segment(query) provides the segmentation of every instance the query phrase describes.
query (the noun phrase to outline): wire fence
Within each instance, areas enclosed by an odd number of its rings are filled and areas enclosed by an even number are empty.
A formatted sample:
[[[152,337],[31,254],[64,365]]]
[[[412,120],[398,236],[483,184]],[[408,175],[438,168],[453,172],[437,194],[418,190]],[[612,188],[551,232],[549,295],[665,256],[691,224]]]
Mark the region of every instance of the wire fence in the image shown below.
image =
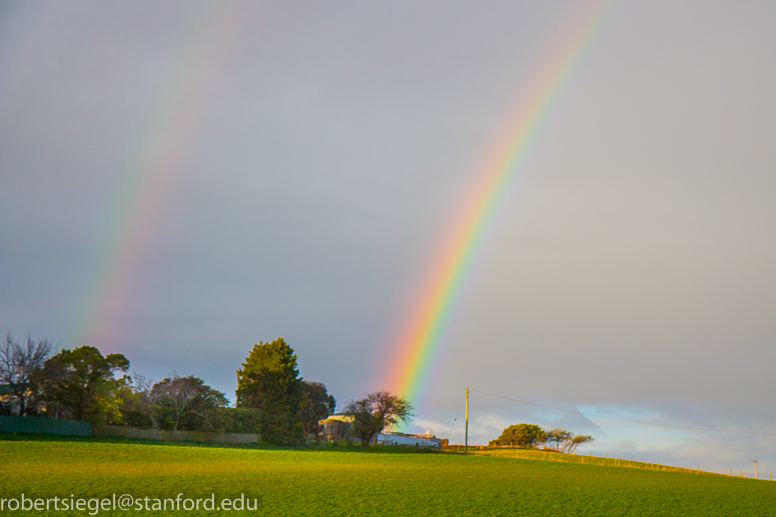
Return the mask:
[[[691,474],[721,476],[749,479],[769,480],[773,482],[773,473],[769,471],[766,477],[759,473],[756,478],[754,472],[744,469],[730,469],[726,472],[716,472],[701,469],[699,465],[686,467],[663,464],[656,462],[640,462],[636,459],[627,459],[622,457],[595,456],[591,454],[570,454],[544,449],[531,449],[503,446],[468,445],[469,453],[473,455],[513,458],[519,459],[611,467],[630,468],[634,469]],[[466,445],[458,444],[445,445],[444,450],[463,454]]]

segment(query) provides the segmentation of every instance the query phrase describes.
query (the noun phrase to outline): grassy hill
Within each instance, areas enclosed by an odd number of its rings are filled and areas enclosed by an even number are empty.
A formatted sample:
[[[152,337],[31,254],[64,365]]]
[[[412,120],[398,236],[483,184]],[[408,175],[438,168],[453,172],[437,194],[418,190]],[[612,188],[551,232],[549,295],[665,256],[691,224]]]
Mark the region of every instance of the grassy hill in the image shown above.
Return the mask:
[[[506,458],[524,459],[572,463],[582,465],[592,465],[640,469],[667,472],[683,473],[718,476],[723,474],[705,471],[697,467],[688,466],[688,468],[629,460],[628,459],[591,456],[580,454],[568,454],[552,451],[532,449],[502,448],[504,449],[494,448],[493,449],[477,450],[470,451],[470,454]]]
[[[57,439],[0,438],[0,464],[4,481],[0,484],[0,499],[25,498],[101,498],[124,494],[138,498],[174,499],[181,492],[184,498],[209,498],[214,493],[216,504],[223,498],[244,498],[257,501],[258,511],[228,512],[163,512],[175,515],[354,515],[441,515],[620,516],[723,515],[776,516],[776,482],[707,475],[479,455],[349,450],[302,450],[216,447]],[[159,512],[105,510],[98,515],[151,515]],[[47,513],[53,515],[89,515],[89,511]],[[0,515],[41,514],[48,512],[10,512],[6,509]]]

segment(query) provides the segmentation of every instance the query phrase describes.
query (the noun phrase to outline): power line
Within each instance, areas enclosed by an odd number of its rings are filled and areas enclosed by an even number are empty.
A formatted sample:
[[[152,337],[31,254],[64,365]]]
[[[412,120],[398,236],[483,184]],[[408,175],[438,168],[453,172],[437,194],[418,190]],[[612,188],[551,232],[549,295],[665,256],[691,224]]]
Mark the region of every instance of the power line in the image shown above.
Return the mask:
[[[511,401],[543,408],[558,411],[583,415],[583,416],[595,418],[601,418],[638,424],[672,428],[722,433],[741,434],[757,435],[776,436],[776,433],[747,431],[724,430],[707,428],[666,424],[651,422],[643,420],[612,417],[587,413],[580,411],[561,408],[529,402],[469,388],[470,391]]]
[[[456,414],[453,420],[453,421],[451,428],[451,432],[454,427],[457,421],[457,417],[458,417],[460,413],[460,409]]]

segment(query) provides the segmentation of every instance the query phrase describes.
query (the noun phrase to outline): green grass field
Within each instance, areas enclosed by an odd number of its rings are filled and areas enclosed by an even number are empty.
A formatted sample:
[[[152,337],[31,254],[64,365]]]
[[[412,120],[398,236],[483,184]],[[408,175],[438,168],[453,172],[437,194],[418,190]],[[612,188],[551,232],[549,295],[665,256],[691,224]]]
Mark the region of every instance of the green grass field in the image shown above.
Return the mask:
[[[776,515],[776,482],[707,475],[478,455],[350,450],[300,450],[193,446],[46,438],[36,439],[5,436],[0,439],[0,499],[20,498],[23,492],[27,498],[109,497],[114,493],[144,498],[174,499],[179,492],[186,498],[206,498],[215,492],[215,500],[241,497],[258,500],[258,511],[227,512],[99,511],[99,515],[293,515],[402,515],[659,516],[763,516]],[[0,515],[88,515],[90,511],[62,512],[15,512],[4,509]]]

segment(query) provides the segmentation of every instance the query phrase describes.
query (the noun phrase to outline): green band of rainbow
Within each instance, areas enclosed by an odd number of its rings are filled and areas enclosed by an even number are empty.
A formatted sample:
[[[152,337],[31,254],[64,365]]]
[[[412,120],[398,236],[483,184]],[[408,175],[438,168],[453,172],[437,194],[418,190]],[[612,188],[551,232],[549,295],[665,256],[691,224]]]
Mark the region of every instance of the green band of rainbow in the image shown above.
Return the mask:
[[[192,7],[184,12],[187,17],[172,64],[160,85],[156,103],[149,111],[148,119],[139,132],[137,140],[131,143],[128,162],[124,167],[124,181],[113,204],[113,209],[106,222],[106,234],[80,303],[76,307],[69,339],[72,346],[89,343],[109,351],[117,350],[125,339],[127,318],[136,304],[139,286],[148,275],[148,255],[157,243],[160,228],[169,217],[170,206],[175,204],[175,196],[188,169],[202,130],[202,116],[212,100],[214,90],[221,79],[217,66],[231,54],[236,38],[243,26],[239,10],[226,3],[213,3]]]
[[[464,284],[470,273],[487,231],[521,169],[537,136],[557,98],[611,11],[616,0],[593,2],[576,21],[575,28],[557,48],[540,75],[535,87],[526,98],[516,123],[511,125],[511,133],[495,159],[486,167],[483,179],[443,249],[440,259],[434,262],[436,271],[420,297],[421,301],[404,333],[399,345],[400,351],[388,382],[390,388],[416,404],[424,390],[453,312]]]

